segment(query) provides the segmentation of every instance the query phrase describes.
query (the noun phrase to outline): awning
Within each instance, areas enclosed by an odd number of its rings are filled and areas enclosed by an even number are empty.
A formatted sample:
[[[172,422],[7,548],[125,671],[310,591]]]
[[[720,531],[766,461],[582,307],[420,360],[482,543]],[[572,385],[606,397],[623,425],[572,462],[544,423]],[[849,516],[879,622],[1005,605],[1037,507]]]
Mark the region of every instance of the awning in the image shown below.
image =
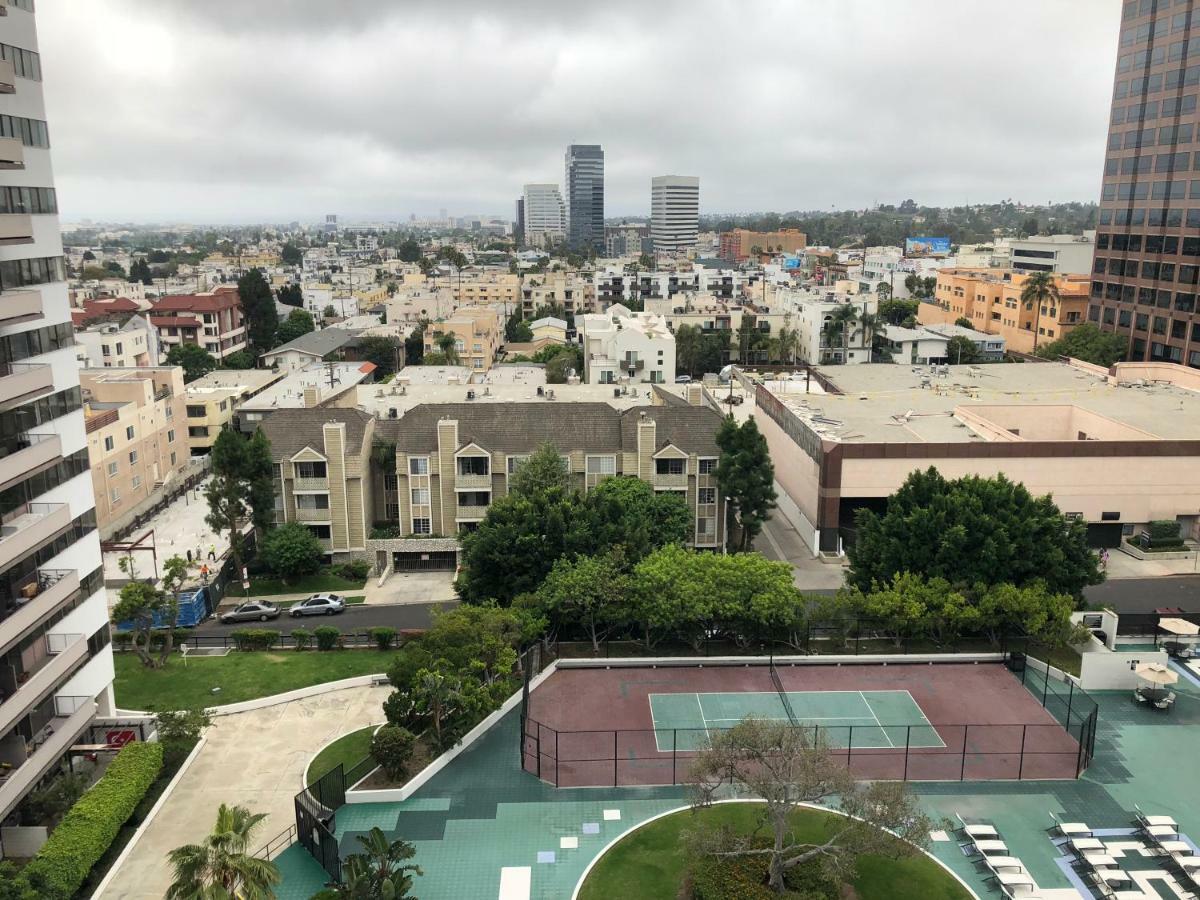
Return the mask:
[[[1162,618],[1158,624],[1159,628],[1172,634],[1181,635],[1195,635],[1200,634],[1200,625],[1178,618]]]

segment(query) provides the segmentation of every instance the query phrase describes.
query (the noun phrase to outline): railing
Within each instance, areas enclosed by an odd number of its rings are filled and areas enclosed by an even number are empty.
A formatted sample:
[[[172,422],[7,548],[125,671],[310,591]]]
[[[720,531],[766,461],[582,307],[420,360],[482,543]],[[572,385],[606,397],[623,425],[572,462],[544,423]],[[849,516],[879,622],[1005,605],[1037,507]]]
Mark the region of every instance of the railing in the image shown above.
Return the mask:
[[[254,857],[269,861],[275,856],[297,841],[297,829],[295,823],[271,839],[254,853]]]
[[[15,636],[23,633],[41,620],[50,616],[79,590],[79,578],[76,570],[38,570],[26,582],[14,584],[10,598],[0,598],[8,609],[0,613],[0,651],[15,640]]]
[[[44,653],[19,675],[16,690],[0,704],[0,734],[2,734],[47,692],[63,679],[86,655],[87,648],[85,636],[81,634],[48,634],[42,637]]]
[[[53,375],[51,367],[47,364],[21,363],[7,363],[0,366],[0,402],[8,401],[53,388]]]
[[[299,522],[332,522],[332,512],[330,508],[309,508],[297,507],[295,510],[295,520]]]
[[[85,432],[89,434],[99,429],[118,421],[119,417],[119,409],[109,409],[94,414],[88,417],[85,422]]]
[[[179,649],[185,646],[193,649],[227,648],[237,650],[238,643],[228,634],[188,634],[177,639],[174,646]],[[377,649],[377,643],[368,631],[343,632],[339,637],[337,646],[349,649]],[[288,632],[277,632],[278,640],[271,645],[272,649],[296,648],[296,641]],[[123,632],[113,643],[114,652],[129,652],[128,632]],[[311,619],[318,619],[312,625],[321,626],[328,624],[329,619],[325,617],[302,617],[299,621],[302,626],[308,626]],[[399,636],[400,643],[421,632],[425,629],[401,629]],[[258,630],[259,622],[246,622],[241,627]],[[388,658],[381,653],[380,670],[386,669]],[[241,601],[242,597],[235,595],[229,599]],[[314,646],[314,642],[310,640],[308,647]]]
[[[154,397],[155,401],[159,401],[173,397],[173,390],[168,386],[159,387],[155,392]]]
[[[460,505],[456,505],[456,518],[464,520],[483,520],[489,507],[486,505]]]
[[[6,564],[52,537],[60,529],[69,526],[71,518],[69,507],[63,503],[36,502],[25,504],[6,517],[0,525],[0,565]]]
[[[327,477],[315,478],[306,478],[298,477],[293,479],[292,492],[329,492],[329,482]]]
[[[54,698],[55,714],[48,724],[38,732],[28,744],[32,750],[24,761],[13,769],[0,772],[0,809],[10,808],[67,750],[91,720],[95,712],[96,705],[92,697],[59,696]]]
[[[492,483],[491,474],[457,473],[455,477],[455,485],[456,489],[464,489],[471,488],[486,489],[490,490]]]
[[[686,487],[688,484],[688,475],[685,473],[655,473],[653,477],[653,485],[664,487]]]

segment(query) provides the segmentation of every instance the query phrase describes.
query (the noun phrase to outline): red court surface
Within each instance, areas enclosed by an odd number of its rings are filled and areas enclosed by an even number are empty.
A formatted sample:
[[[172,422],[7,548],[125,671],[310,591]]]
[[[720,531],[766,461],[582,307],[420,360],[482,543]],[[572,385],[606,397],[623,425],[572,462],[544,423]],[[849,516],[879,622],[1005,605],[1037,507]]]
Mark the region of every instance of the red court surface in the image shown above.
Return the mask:
[[[778,672],[785,691],[908,691],[946,747],[863,747],[855,738],[831,740],[832,751],[845,759],[855,776],[865,780],[955,780],[1076,779],[1081,755],[1076,736],[1083,718],[1070,719],[1074,735],[1067,732],[1020,680],[1000,663],[779,665]],[[766,664],[719,666],[708,662],[701,666],[560,668],[530,693],[523,737],[524,769],[559,787],[674,784],[686,782],[689,761],[695,754],[676,747],[689,745],[668,730],[654,729],[649,696],[676,693],[708,694],[775,691]]]

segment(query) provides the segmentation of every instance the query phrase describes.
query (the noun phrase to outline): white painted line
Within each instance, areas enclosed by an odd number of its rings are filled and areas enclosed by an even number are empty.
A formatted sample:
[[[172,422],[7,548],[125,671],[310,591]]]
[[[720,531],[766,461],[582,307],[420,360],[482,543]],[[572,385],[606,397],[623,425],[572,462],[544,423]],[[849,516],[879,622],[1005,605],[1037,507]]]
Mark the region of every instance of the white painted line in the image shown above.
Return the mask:
[[[617,809],[605,809],[603,812],[603,819],[606,821],[619,821],[621,818],[621,812]]]
[[[560,840],[560,849],[578,849],[579,845],[579,837],[562,837]]]
[[[505,867],[501,869],[501,873],[498,900],[529,900],[531,892],[531,867]]]
[[[890,748],[895,748],[895,746],[879,721],[872,708],[862,691],[858,691],[859,694],[863,702],[867,707],[880,730],[883,735],[888,742]]]

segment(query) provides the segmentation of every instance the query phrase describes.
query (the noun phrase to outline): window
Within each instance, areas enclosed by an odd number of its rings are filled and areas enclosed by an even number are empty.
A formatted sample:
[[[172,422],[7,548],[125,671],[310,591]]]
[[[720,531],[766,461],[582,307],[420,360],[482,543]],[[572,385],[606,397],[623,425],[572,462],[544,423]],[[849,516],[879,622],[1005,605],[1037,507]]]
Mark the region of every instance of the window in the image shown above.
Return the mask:
[[[516,456],[508,456],[506,463],[506,472],[508,476],[512,476],[521,464],[528,460],[528,455],[518,455]]]
[[[615,475],[616,471],[616,460],[614,456],[588,456],[586,462],[588,475]]]
[[[119,464],[115,461],[109,463],[107,467],[107,473],[109,477],[115,477],[118,473],[119,468]]]
[[[129,452],[128,456],[129,462],[131,466],[136,464],[138,460],[138,452],[135,450]]]
[[[186,410],[188,418],[207,418],[207,413],[206,406],[202,405],[187,405]]]
[[[167,437],[168,443],[173,443],[175,440],[175,431],[172,429],[167,431]]]
[[[165,419],[173,419],[173,406],[169,404],[165,406]]]
[[[41,81],[42,77],[39,54],[35,52],[7,44],[0,43],[0,58],[13,63],[15,74],[20,77],[35,81]]]
[[[114,440],[111,436],[104,438],[104,447],[105,451],[112,451],[115,445]]]
[[[0,186],[0,213],[45,214],[56,214],[58,210],[55,189],[51,188]]]
[[[718,460],[715,458],[703,458],[699,460],[699,474],[706,475],[715,474],[718,464]]]
[[[324,510],[329,508],[329,498],[328,494],[297,494],[295,500],[297,509],[318,510]]]
[[[116,488],[110,489],[110,502],[114,505],[118,503],[120,498],[120,493]]]
[[[701,504],[712,504],[716,502],[716,488],[700,488],[698,491],[698,498],[697,502]]]
[[[132,481],[132,485],[133,489],[139,488],[142,482],[142,479],[140,475],[134,475]]]
[[[457,463],[457,474],[460,476],[488,476],[490,473],[490,458],[485,456],[468,456],[458,458]]]
[[[431,534],[431,520],[428,518],[414,518],[412,521],[412,530],[414,534]]]
[[[177,462],[177,455],[174,451],[170,455],[170,462],[171,466],[175,466]]]
[[[681,475],[685,474],[685,460],[681,459],[659,459],[655,461],[656,468],[655,471],[657,475]]]
[[[429,459],[426,457],[417,457],[408,459],[409,471],[410,475],[422,476],[429,474]]]
[[[325,462],[306,461],[295,463],[296,478],[303,478],[322,479],[326,478],[326,466]]]
[[[16,138],[21,140],[24,146],[46,148],[50,147],[47,127],[45,121],[8,115],[0,115],[0,137]]]
[[[699,517],[697,520],[697,533],[698,537],[711,539],[715,537],[715,519],[708,517]]]
[[[395,472],[386,472],[383,477],[385,491],[395,492],[398,488],[398,479]]]
[[[413,506],[426,506],[430,505],[431,499],[431,491],[427,488],[415,488],[411,490],[411,501]]]

